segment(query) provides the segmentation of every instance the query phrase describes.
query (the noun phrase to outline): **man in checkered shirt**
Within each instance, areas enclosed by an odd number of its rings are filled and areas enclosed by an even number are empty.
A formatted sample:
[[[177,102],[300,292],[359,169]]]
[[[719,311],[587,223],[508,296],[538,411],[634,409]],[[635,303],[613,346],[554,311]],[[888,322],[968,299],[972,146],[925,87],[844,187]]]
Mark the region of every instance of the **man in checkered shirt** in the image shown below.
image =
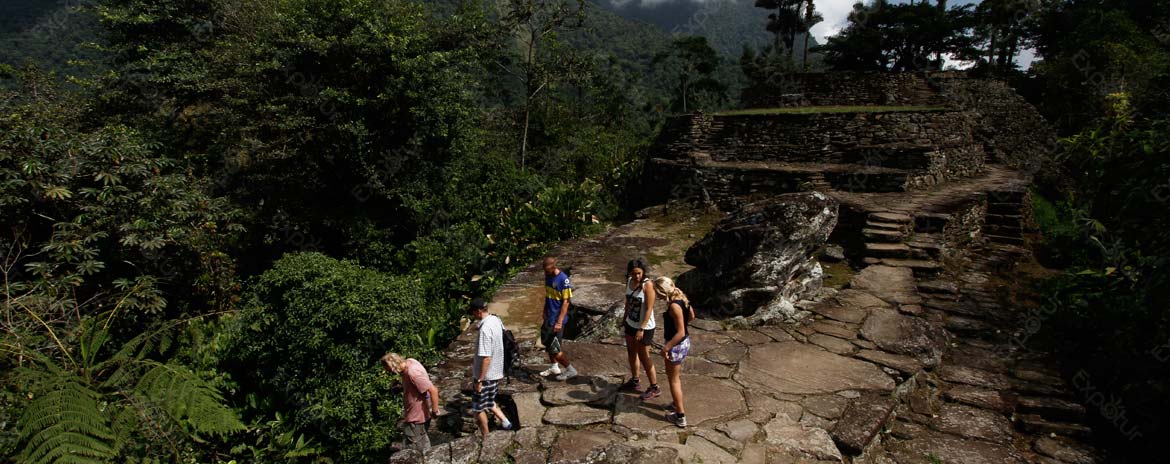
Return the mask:
[[[500,421],[501,427],[506,430],[512,429],[512,425],[495,401],[500,379],[504,378],[504,357],[503,324],[499,317],[488,313],[486,307],[486,302],[482,299],[477,298],[470,303],[469,314],[479,321],[477,325],[479,332],[476,345],[476,355],[472,363],[473,389],[472,410],[483,437],[489,433],[487,411],[491,410]]]

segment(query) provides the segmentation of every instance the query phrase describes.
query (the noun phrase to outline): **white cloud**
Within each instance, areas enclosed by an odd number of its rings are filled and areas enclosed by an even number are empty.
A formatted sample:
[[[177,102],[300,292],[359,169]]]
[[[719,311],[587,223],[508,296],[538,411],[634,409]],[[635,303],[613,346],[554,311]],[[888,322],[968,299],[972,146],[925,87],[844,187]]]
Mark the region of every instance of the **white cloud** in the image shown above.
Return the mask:
[[[824,21],[816,25],[812,29],[812,34],[821,44],[825,43],[827,37],[834,35],[846,26],[848,22],[848,15],[852,10],[856,0],[820,0],[815,3],[817,10],[824,16]]]

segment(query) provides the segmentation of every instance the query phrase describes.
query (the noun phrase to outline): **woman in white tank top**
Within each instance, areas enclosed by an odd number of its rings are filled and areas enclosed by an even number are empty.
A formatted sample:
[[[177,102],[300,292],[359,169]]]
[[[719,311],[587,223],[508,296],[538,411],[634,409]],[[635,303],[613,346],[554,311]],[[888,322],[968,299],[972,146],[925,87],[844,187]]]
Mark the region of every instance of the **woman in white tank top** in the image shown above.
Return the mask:
[[[625,337],[630,373],[630,378],[621,388],[628,391],[640,391],[639,371],[644,370],[650,383],[649,387],[640,395],[643,400],[654,398],[661,394],[657,381],[656,373],[650,357],[649,348],[656,324],[653,312],[655,293],[651,280],[647,277],[648,267],[642,259],[630,260],[627,266],[626,298],[624,316]]]

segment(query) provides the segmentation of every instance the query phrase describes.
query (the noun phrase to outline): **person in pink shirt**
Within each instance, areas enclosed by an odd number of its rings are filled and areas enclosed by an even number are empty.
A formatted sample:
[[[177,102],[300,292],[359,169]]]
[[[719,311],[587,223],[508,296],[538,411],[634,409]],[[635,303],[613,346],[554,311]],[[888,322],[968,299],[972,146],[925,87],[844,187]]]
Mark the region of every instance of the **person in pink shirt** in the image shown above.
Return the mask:
[[[411,448],[423,453],[430,448],[430,440],[426,432],[431,416],[441,416],[444,412],[440,409],[439,392],[430,380],[427,371],[417,360],[391,352],[381,358],[382,364],[389,373],[401,375],[404,395],[403,417],[400,423],[404,436],[403,449]]]

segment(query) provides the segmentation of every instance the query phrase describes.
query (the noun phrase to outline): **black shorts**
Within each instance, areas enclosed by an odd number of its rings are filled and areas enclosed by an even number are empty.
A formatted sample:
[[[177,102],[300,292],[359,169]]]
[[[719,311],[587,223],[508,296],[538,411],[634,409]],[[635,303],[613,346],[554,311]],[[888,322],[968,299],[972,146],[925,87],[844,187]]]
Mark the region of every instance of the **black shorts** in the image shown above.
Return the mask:
[[[552,327],[546,325],[542,325],[540,335],[541,343],[545,348],[546,352],[551,355],[557,355],[562,351],[563,331],[559,332],[554,332]]]
[[[498,381],[483,381],[481,391],[477,393],[473,393],[471,410],[474,412],[481,412],[486,411],[494,407],[498,391]]]
[[[649,345],[653,337],[655,329],[649,329],[643,331],[642,344]],[[623,325],[625,325],[625,334],[631,337],[635,337],[639,329],[631,326],[627,323]]]

